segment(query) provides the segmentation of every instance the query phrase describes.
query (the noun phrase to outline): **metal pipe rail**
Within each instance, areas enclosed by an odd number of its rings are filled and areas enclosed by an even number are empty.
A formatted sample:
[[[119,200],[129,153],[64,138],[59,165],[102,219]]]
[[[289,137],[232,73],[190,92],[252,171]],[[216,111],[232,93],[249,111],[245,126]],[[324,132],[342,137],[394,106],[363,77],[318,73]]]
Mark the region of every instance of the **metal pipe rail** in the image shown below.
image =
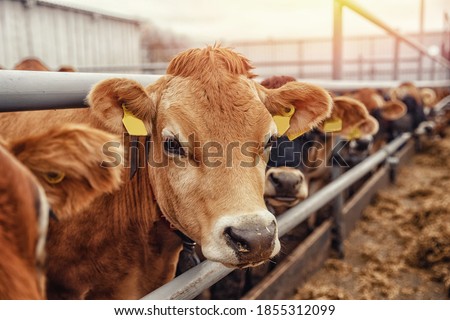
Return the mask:
[[[159,79],[161,75],[99,73],[75,73],[28,71],[10,71],[2,70],[0,73],[0,112],[36,110],[72,108],[80,108],[87,107],[85,104],[85,98],[92,86],[99,81],[109,78],[113,78],[122,77],[136,80],[145,86]],[[341,91],[350,90],[367,87],[376,88],[392,88],[399,85],[401,81],[326,81],[310,79],[299,79],[299,81],[309,82],[320,86],[328,90]],[[439,80],[437,81],[418,81],[414,83],[419,87],[428,87],[432,88],[441,87],[450,87],[450,80]],[[263,80],[257,78],[256,81]]]
[[[392,155],[413,136],[409,133],[404,133],[389,144],[338,178],[298,205],[288,210],[278,218],[279,236],[282,236],[304,221],[312,214],[332,200],[343,191],[361,178]],[[233,268],[228,268],[219,263],[208,261],[204,261],[199,265],[182,274],[173,280],[145,296],[141,299],[148,300],[157,300],[168,299],[172,300],[191,299],[195,297],[231,272]]]
[[[438,112],[445,107],[450,104],[450,95],[445,97],[437,103],[434,107],[435,111]]]
[[[73,108],[86,108],[85,99],[89,91],[94,84],[102,80],[110,78],[122,77],[136,80],[145,85],[157,80],[160,76],[156,75],[128,74],[75,73],[32,71],[6,71],[2,70],[0,73],[0,112],[38,110]]]

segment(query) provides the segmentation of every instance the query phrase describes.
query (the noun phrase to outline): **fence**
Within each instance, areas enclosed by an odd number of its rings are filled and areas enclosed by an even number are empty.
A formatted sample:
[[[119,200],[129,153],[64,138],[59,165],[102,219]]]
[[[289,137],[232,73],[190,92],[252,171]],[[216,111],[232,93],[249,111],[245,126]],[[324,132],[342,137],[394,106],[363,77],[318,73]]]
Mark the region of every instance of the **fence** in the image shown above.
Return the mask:
[[[286,233],[330,201],[337,199],[334,214],[344,218],[334,219],[334,223],[338,228],[348,232],[366,204],[378,187],[387,183],[387,177],[391,176],[397,162],[396,154],[403,147],[401,160],[408,159],[413,150],[410,133],[405,133],[379,151],[320,190],[312,196],[279,217],[278,222],[280,236]],[[156,75],[65,73],[17,71],[0,71],[0,111],[15,111],[83,107],[88,107],[83,103],[86,95],[93,84],[103,79],[111,77],[128,77],[147,85],[160,77]],[[232,271],[232,269],[211,261],[204,261],[142,299],[191,299]],[[280,280],[280,271],[289,274],[289,270],[299,270],[314,253],[320,253],[320,259],[314,258],[314,268],[318,268],[327,256],[331,235],[332,221],[322,225],[300,249],[295,251],[292,258],[278,271],[274,270],[262,287],[253,288],[246,298],[268,298],[266,289],[272,286],[277,282],[286,287],[292,286],[293,281]],[[366,87],[379,88],[390,88],[398,85],[400,81],[373,81],[369,82],[359,81],[354,82],[342,81],[316,81],[311,81],[331,91],[341,91]],[[387,163],[365,185],[357,195],[344,205],[342,199],[342,192],[364,176],[383,163]],[[415,84],[420,87],[450,87],[450,80],[440,81],[419,81]],[[342,38],[338,35],[335,39],[335,56],[338,62],[342,60]],[[450,68],[449,62],[441,57],[433,57],[434,60],[443,65],[446,70]],[[351,5],[350,1],[336,0],[337,5],[342,11],[342,5]],[[402,36],[394,34],[397,38],[410,44],[415,43]],[[335,63],[335,77],[339,77],[341,72]],[[418,46],[412,45],[424,55],[428,55]]]
[[[87,93],[92,85],[100,80],[114,76],[128,77],[139,81],[145,85],[156,80],[160,76],[150,75],[129,75],[74,73],[40,72],[18,71],[1,71],[0,86],[0,111],[15,111],[85,107],[84,102]],[[284,234],[303,221],[314,212],[337,197],[347,188],[377,166],[384,162],[412,137],[409,133],[400,137],[353,169],[343,175],[294,208],[279,217],[278,223],[280,236]],[[219,280],[233,270],[220,264],[209,261],[205,261],[198,266],[188,271],[162,287],[144,297],[144,299],[186,299],[195,297],[203,290]],[[343,90],[367,87],[386,88],[394,86],[399,82],[366,82],[350,83],[343,81],[324,81],[317,83],[330,90]],[[439,81],[435,82],[421,82],[416,84],[431,87],[450,87],[450,81]],[[361,202],[355,202],[352,207],[361,209]]]

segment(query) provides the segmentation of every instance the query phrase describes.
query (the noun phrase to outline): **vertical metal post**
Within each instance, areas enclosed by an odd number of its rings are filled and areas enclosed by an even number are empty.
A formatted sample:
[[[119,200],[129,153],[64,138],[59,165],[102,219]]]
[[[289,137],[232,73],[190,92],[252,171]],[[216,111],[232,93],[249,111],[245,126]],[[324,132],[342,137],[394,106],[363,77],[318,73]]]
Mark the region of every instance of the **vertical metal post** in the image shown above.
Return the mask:
[[[398,80],[399,78],[399,56],[400,46],[400,42],[399,38],[395,37],[394,48],[394,57],[393,76],[393,80]]]
[[[420,44],[424,45],[424,0],[420,0],[420,16],[419,35],[419,40]],[[423,55],[420,51],[419,53],[418,64],[418,80],[422,80],[423,68]]]
[[[298,55],[299,63],[298,68],[299,66],[298,72],[298,76],[299,78],[303,78],[304,76],[303,68],[304,48],[303,50],[304,45],[303,41],[299,41],[298,44]]]
[[[334,251],[336,258],[340,259],[344,258],[344,219],[342,210],[344,205],[344,197],[343,192],[340,192],[332,202],[332,213],[333,225],[332,232],[333,236],[332,241],[332,247]],[[333,157],[331,172],[331,178],[334,182],[342,173],[342,169],[340,163],[337,163],[334,159],[339,157],[333,155]],[[336,148],[340,143],[341,139],[337,138],[336,139],[333,144],[333,154],[334,154]]]
[[[358,58],[358,80],[363,80],[363,57],[361,53]]]
[[[333,80],[337,80],[342,79],[342,71],[343,57],[342,53],[343,39],[342,22],[342,18],[343,6],[339,0],[334,0],[334,6],[333,4],[334,12],[333,37]]]
[[[435,62],[433,61],[431,61],[430,79],[431,80],[435,80]]]

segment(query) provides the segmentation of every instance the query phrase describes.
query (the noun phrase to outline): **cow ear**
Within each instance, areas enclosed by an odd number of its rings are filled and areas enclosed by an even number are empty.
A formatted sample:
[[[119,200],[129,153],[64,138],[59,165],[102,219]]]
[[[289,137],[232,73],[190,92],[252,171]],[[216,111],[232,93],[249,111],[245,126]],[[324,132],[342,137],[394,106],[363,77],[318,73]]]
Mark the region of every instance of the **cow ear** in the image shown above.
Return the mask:
[[[379,124],[377,120],[373,117],[369,115],[368,118],[367,118],[358,124],[357,127],[361,133],[361,135],[374,135],[378,132],[379,128]]]
[[[404,116],[407,112],[407,108],[405,104],[402,102],[398,100],[390,100],[392,101],[387,101],[381,108],[381,116],[386,120],[391,120],[389,121],[397,120]]]
[[[289,127],[285,134],[292,139],[310,130],[318,125],[322,121],[330,115],[333,104],[330,94],[325,90],[317,86],[311,84],[299,82],[289,82],[279,88],[275,89],[267,89],[261,86],[260,88],[264,93],[262,96],[262,100],[265,104],[269,112],[274,116],[288,116],[294,111],[290,119]]]
[[[340,119],[342,123],[341,130],[338,131],[341,136],[349,138],[358,138],[359,136],[367,134],[372,135],[378,131],[378,123],[375,118],[369,115],[367,109],[363,103],[351,97],[341,96],[333,99],[334,107],[330,119]],[[327,119],[322,127],[326,130]]]
[[[87,102],[91,108],[91,112],[94,117],[96,122],[101,128],[105,128],[112,133],[121,134],[127,131],[124,126],[122,120],[125,114],[125,109],[132,116],[142,121],[147,131],[150,132],[150,124],[155,111],[154,105],[151,99],[142,85],[135,81],[130,79],[120,78],[112,78],[100,82],[94,85],[87,97]]]
[[[421,88],[420,91],[421,98],[425,106],[431,109],[436,101],[437,97],[436,93],[433,89],[429,88]]]
[[[10,142],[10,150],[37,178],[44,189],[52,209],[56,212],[59,218],[64,218],[78,213],[87,208],[96,198],[106,193],[111,193],[120,187],[123,168],[123,150],[118,136],[83,125],[76,125],[72,124],[50,128],[41,134],[21,138]]]

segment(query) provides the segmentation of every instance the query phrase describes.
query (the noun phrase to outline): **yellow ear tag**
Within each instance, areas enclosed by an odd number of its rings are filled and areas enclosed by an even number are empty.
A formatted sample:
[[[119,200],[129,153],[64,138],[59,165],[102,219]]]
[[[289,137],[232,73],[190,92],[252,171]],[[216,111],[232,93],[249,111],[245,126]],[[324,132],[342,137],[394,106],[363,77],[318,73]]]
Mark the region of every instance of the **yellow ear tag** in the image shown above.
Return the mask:
[[[324,122],[324,129],[323,127],[324,132],[334,132],[341,131],[342,129],[342,120],[339,118],[335,119],[329,119]]]
[[[148,134],[144,124],[142,120],[141,120],[135,116],[126,108],[126,107],[124,103],[122,106],[124,113],[124,115],[122,121],[128,133],[133,136],[147,136]]]
[[[287,135],[288,139],[291,141],[295,139],[309,131],[310,130],[306,130],[302,131],[296,134],[293,134]]]
[[[278,115],[273,116],[273,119],[277,127],[278,134],[279,138],[281,136],[289,129],[290,125],[290,120],[295,111],[295,108],[291,106],[289,112],[282,116]]]
[[[360,129],[356,127],[349,133],[348,139],[349,137],[349,140],[359,139],[361,136],[362,135]]]

